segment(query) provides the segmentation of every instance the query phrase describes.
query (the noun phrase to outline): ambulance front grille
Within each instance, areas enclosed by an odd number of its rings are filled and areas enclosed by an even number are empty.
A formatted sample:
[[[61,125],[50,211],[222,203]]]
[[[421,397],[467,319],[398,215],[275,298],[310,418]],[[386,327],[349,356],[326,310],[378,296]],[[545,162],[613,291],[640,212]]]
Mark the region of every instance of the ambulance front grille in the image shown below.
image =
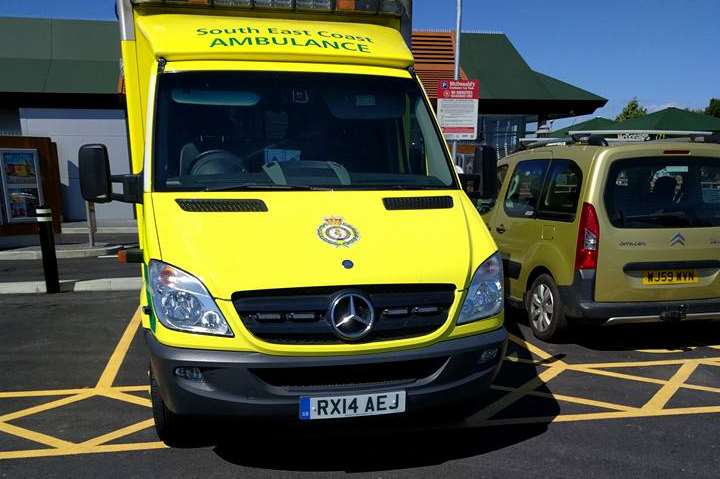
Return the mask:
[[[455,286],[442,284],[416,284],[411,285],[397,285],[347,286],[274,290],[235,293],[232,298],[235,307],[244,325],[251,334],[264,341],[280,344],[340,344],[345,342],[336,335],[327,315],[331,302],[339,292],[349,289],[364,292],[374,306],[375,322],[371,333],[357,343],[364,343],[418,337],[437,331],[447,321],[449,311],[455,298]]]
[[[389,362],[368,363],[331,366],[302,367],[294,368],[254,368],[249,370],[259,379],[269,385],[295,391],[334,390],[365,388],[386,388],[412,384],[434,375],[448,363],[448,356],[432,358]]]

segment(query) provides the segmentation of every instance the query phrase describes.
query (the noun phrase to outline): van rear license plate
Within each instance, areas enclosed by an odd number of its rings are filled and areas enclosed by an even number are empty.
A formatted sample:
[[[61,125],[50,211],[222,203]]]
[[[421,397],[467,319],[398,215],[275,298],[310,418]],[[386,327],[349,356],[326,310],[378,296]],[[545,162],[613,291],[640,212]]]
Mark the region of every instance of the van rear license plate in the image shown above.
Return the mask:
[[[405,412],[406,406],[406,391],[391,392],[359,395],[316,397],[301,397],[299,416],[301,420],[309,420],[343,418],[382,415],[401,413]]]
[[[643,272],[642,285],[686,284],[698,283],[699,279],[696,270],[669,270],[667,271],[647,271]]]

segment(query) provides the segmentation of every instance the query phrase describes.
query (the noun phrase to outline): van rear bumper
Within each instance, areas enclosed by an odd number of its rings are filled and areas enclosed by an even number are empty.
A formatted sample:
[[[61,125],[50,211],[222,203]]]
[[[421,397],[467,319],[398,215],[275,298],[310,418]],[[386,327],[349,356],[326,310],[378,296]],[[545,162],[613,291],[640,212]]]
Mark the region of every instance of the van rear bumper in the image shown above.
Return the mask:
[[[507,343],[507,333],[504,327],[494,331],[454,340],[443,341],[428,347],[396,352],[345,356],[307,357],[274,356],[258,353],[196,350],[168,347],[158,342],[150,332],[146,332],[146,342],[150,351],[152,373],[158,385],[160,395],[168,408],[176,414],[288,419],[299,417],[299,397],[304,396],[347,395],[405,390],[408,413],[479,397],[485,394],[500,367]],[[203,380],[199,381],[178,377],[175,372],[178,367],[196,367],[202,371]],[[375,376],[370,383],[363,375],[373,369]],[[481,356],[490,349],[497,353],[491,358]],[[328,379],[328,374],[334,379],[340,378],[342,382],[321,382]]]
[[[595,281],[595,272],[588,270],[577,271],[572,286],[562,286],[558,288],[565,311],[566,316],[572,319],[581,320],[601,325],[613,325],[639,323],[666,322],[698,320],[720,320],[720,298],[678,301],[638,302],[594,302],[593,297]]]

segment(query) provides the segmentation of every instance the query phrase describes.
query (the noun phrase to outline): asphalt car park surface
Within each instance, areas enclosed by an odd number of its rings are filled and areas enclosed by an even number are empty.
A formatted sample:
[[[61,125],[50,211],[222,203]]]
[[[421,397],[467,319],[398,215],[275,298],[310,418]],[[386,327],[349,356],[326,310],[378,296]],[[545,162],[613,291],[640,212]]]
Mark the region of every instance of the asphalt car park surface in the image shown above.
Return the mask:
[[[154,434],[147,390],[147,357],[136,315],[138,292],[4,296],[0,300],[0,477],[286,477],[292,475],[335,475],[348,472],[377,477],[427,477],[450,476],[496,477],[674,477],[680,476],[718,477],[720,454],[720,327],[714,324],[660,325],[589,330],[575,333],[565,344],[547,344],[534,339],[525,325],[515,325],[516,312],[508,312],[512,340],[501,372],[478,413],[462,424],[448,425],[432,418],[403,421],[365,420],[291,428],[274,425],[252,425],[223,421],[198,425],[197,442],[178,449],[166,449]]]
[[[115,278],[136,277],[140,275],[140,266],[136,264],[120,264],[114,255],[107,255],[113,257],[95,257],[58,259],[58,272],[60,280],[71,280],[78,281],[105,278]],[[0,264],[0,283],[15,281],[44,281],[43,263],[38,260],[2,260]]]

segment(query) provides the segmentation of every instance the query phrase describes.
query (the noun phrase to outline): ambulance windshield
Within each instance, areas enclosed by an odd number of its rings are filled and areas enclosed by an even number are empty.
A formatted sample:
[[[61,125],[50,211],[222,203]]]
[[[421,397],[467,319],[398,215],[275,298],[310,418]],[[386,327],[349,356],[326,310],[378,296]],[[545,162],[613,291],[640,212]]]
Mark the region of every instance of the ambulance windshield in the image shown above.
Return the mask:
[[[449,159],[421,91],[415,82],[409,79],[354,75],[271,72],[187,72],[162,75],[159,80],[153,174],[155,191],[187,191],[262,189],[440,189],[457,188]]]

